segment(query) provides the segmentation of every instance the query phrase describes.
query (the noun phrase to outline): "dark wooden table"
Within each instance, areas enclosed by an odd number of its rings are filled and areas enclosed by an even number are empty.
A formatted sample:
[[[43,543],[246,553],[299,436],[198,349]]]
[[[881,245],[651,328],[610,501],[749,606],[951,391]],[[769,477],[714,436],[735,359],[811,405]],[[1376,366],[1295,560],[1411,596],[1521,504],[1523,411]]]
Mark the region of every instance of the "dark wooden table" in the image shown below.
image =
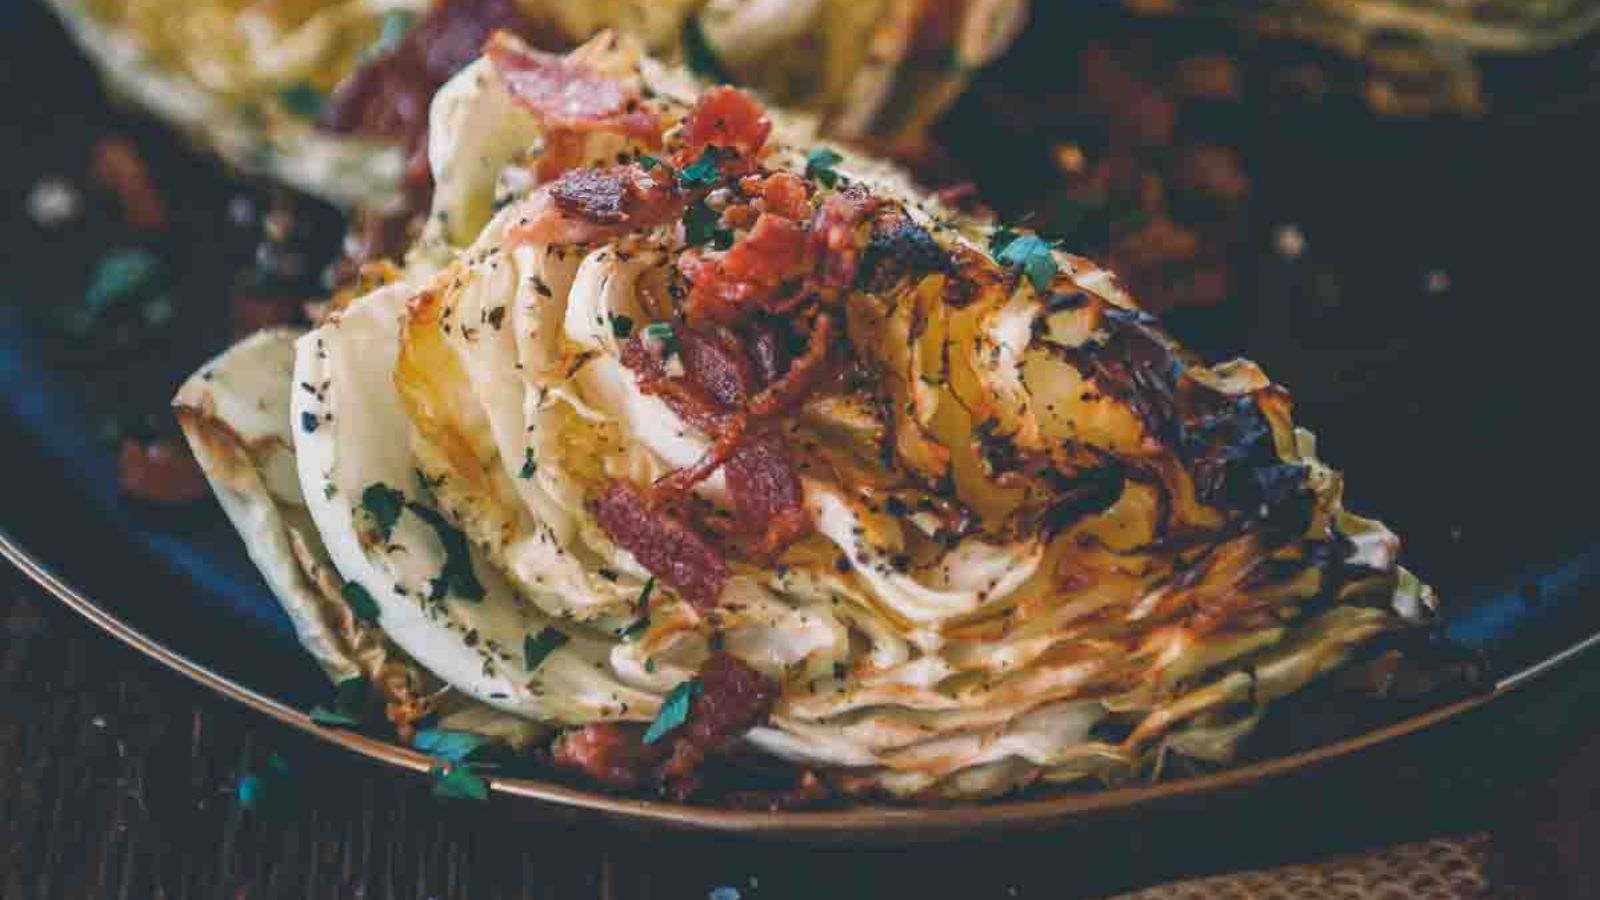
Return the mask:
[[[1336,859],[1271,875],[1221,878],[1150,890],[1139,897],[1588,897],[1593,863],[1597,742],[1593,736],[1560,737],[1556,768],[1487,782],[1449,775],[1420,799],[1396,795],[1391,815],[1371,815],[1367,824],[1332,835],[1315,826],[1323,801],[1292,785],[1279,787],[1281,828],[1225,807],[1212,828],[1168,831],[1160,824],[1107,824],[1091,830],[931,848],[802,847],[620,831],[507,804],[445,804],[430,798],[424,782],[314,743],[205,691],[99,633],[9,570],[0,582],[0,898],[238,898],[755,898],[1104,896],[1186,876]],[[242,810],[235,789],[242,775],[271,772],[274,758],[288,766],[257,810]],[[1571,704],[1567,693],[1527,702]],[[1476,802],[1457,805],[1449,798],[1479,795]],[[1419,802],[1438,814],[1416,818]]]

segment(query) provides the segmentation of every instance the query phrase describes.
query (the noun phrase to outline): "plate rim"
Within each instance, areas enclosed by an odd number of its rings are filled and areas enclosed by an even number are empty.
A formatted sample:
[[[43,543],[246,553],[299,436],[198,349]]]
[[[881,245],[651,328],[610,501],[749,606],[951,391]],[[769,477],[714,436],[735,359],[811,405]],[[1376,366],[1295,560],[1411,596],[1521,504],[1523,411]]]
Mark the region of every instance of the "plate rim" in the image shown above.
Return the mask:
[[[1332,743],[1211,773],[1157,784],[1038,798],[929,806],[865,805],[840,809],[767,811],[697,806],[590,791],[532,778],[485,777],[494,793],[637,827],[817,841],[848,838],[907,843],[983,833],[1041,830],[1099,816],[1123,813],[1165,802],[1210,797],[1333,762],[1429,728],[1483,706],[1517,688],[1525,679],[1504,679],[1486,690]],[[426,775],[435,760],[417,751],[353,731],[317,725],[307,714],[165,646],[90,598],[0,527],[0,556],[36,585],[114,639],[197,684],[309,736],[393,768]]]

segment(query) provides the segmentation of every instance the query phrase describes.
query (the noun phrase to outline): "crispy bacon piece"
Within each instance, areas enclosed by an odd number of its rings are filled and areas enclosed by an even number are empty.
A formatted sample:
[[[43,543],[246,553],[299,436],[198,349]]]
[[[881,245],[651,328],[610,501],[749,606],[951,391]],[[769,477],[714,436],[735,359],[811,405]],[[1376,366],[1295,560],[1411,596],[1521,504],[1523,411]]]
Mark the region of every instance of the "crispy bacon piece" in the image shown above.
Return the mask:
[[[675,331],[682,356],[686,377],[690,383],[706,396],[728,411],[741,410],[750,399],[752,379],[749,363],[730,335],[719,337],[688,327],[680,327]]]
[[[208,489],[204,475],[186,443],[168,436],[145,443],[130,437],[122,439],[118,460],[119,484],[124,495],[151,503],[164,504],[179,504],[193,502],[206,495]]]
[[[692,287],[684,303],[685,314],[692,320],[699,319],[726,324],[736,323],[752,310],[783,312],[805,297],[797,282],[810,270],[810,241],[806,226],[793,220],[763,212],[750,231],[741,237],[724,254],[691,249],[680,259],[679,268]]]
[[[763,149],[772,129],[772,122],[759,102],[747,92],[734,87],[723,85],[711,88],[703,93],[685,119],[683,132],[684,148],[678,158],[680,165],[687,165],[700,157],[707,147],[716,147],[724,151],[731,151],[738,158],[724,161],[724,171],[728,171],[728,164],[752,166]]]
[[[740,179],[740,189],[745,195],[762,198],[765,212],[799,221],[808,220],[813,213],[805,180],[794,173],[781,171],[764,176],[752,175]]]
[[[709,434],[721,434],[733,427],[735,417],[685,379],[668,378],[660,360],[646,348],[639,337],[635,336],[622,345],[622,363],[636,374],[641,391],[661,397],[675,413],[696,427]]]
[[[724,748],[766,719],[781,693],[781,685],[729,653],[719,651],[709,658],[697,675],[701,689],[691,702],[687,721],[674,732],[671,755],[661,769],[662,778],[673,794],[681,798],[691,794],[699,783],[697,771],[708,755]]]
[[[626,482],[613,481],[596,501],[595,515],[601,527],[612,540],[628,551],[648,570],[674,589],[697,609],[704,611],[715,607],[728,575],[728,567],[717,550],[689,526],[665,509],[651,503],[639,489]]]
[[[623,166],[573,169],[540,188],[526,201],[523,213],[508,231],[508,239],[551,244],[592,243],[675,220],[686,204],[686,199],[671,178],[657,179],[635,163]]]
[[[752,400],[749,409],[752,415],[763,418],[775,415],[798,404],[813,387],[822,381],[827,372],[833,334],[833,313],[824,312],[818,315],[804,353]]]
[[[552,760],[557,767],[579,772],[606,786],[621,790],[632,790],[649,780],[665,749],[660,745],[647,745],[642,741],[643,730],[636,724],[608,722],[590,724],[564,732],[552,744]]]
[[[736,518],[742,530],[749,534],[760,535],[756,552],[763,554],[775,553],[811,531],[812,523],[804,507],[802,486],[794,471],[783,437],[775,432],[744,437],[725,462],[724,473]]]
[[[92,150],[90,164],[90,178],[114,191],[120,203],[124,220],[130,228],[140,231],[162,231],[168,223],[167,205],[149,169],[134,143],[128,138],[118,135],[109,135],[97,141]]]
[[[868,220],[881,204],[859,185],[852,184],[830,195],[819,207],[811,223],[811,248],[817,262],[813,283],[816,287],[834,291],[846,289],[853,284],[869,241]]]
[[[595,71],[572,57],[545,53],[522,46],[501,34],[495,34],[484,51],[516,101],[537,116],[547,131],[609,131],[633,137],[651,147],[660,147],[662,127],[660,117],[644,106],[639,86],[635,81]]]
[[[520,11],[515,0],[437,0],[395,46],[366,62],[337,86],[317,125],[330,132],[399,139],[409,150],[407,178],[412,184],[426,186],[430,181],[426,155],[428,108],[432,97],[448,78],[478,56],[491,35],[502,29],[545,46],[562,46],[566,41],[559,31],[541,28]]]
[[[750,353],[757,382],[762,387],[772,384],[784,371],[788,365],[788,356],[783,334],[772,322],[757,320],[747,324],[746,329],[750,336]]]

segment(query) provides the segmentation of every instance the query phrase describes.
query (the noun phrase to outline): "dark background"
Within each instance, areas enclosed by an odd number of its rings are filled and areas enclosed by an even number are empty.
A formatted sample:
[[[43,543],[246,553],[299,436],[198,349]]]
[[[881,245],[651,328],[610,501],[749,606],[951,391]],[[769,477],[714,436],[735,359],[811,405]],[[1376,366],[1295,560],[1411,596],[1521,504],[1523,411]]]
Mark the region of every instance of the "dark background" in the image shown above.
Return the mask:
[[[1407,539],[1406,562],[1442,590],[1457,638],[1489,649],[1501,673],[1593,632],[1600,465],[1594,447],[1595,204],[1600,200],[1600,78],[1594,41],[1536,60],[1497,60],[1485,71],[1491,111],[1480,119],[1379,120],[1351,98],[1316,105],[1254,102],[1185,126],[1220,135],[1241,148],[1255,184],[1236,261],[1240,285],[1229,304],[1173,314],[1172,329],[1215,356],[1248,353],[1295,393],[1299,422],[1319,432],[1323,457],[1346,472],[1350,508],[1381,517]],[[955,854],[771,850],[516,822],[499,809],[439,810],[416,785],[268,728],[112,647],[12,584],[40,638],[7,671],[5,726],[25,736],[39,772],[5,756],[11,794],[54,804],[0,808],[19,859],[13,896],[57,896],[63,882],[35,879],[75,858],[95,779],[139,758],[153,788],[117,807],[131,828],[149,829],[112,868],[136,879],[123,895],[144,897],[157,882],[210,893],[241,879],[233,839],[290,872],[258,889],[291,897],[314,858],[289,846],[314,831],[345,855],[341,871],[382,895],[421,895],[445,886],[551,879],[548,895],[592,895],[605,859],[635,859],[624,897],[659,883],[659,896],[695,896],[757,873],[760,896],[877,895],[915,884],[931,895],[1000,896],[1017,883],[1036,891],[1097,893],[1190,873],[1305,858],[1430,834],[1496,827],[1515,845],[1560,795],[1547,772],[1575,755],[1597,720],[1592,660],[1421,739],[1251,797]],[[142,116],[113,110],[52,19],[33,3],[12,1],[0,9],[0,390],[0,525],[129,620],[199,660],[307,706],[323,687],[256,586],[234,583],[242,557],[210,501],[194,509],[152,509],[118,500],[110,462],[117,437],[170,431],[164,405],[178,381],[232,338],[229,286],[254,253],[260,226],[235,224],[227,208],[239,196],[265,210],[271,191],[235,180]],[[1116,13],[1043,3],[1032,28],[940,129],[955,157],[1007,216],[1035,206],[1056,124],[999,140],[984,118],[994,99],[1069,86],[1085,36],[1130,27]],[[133,138],[167,195],[173,227],[157,237],[132,236],[116,224],[112,200],[85,187],[86,215],[49,230],[28,219],[25,198],[40,177],[60,176],[81,186],[92,141],[111,130]],[[162,257],[177,315],[170,323],[75,335],[64,324],[105,252],[138,244]],[[239,771],[259,769],[271,749],[292,759],[303,800],[276,848],[270,821],[236,812],[229,791]],[[294,245],[314,261],[330,255],[339,235],[332,212],[302,200]],[[1272,251],[1271,231],[1287,223],[1307,235],[1307,252],[1291,262]],[[1237,40],[1229,31],[1168,29],[1178,42]],[[138,861],[150,853],[190,869],[180,877]],[[1567,805],[1594,793],[1569,771]],[[1428,270],[1448,272],[1447,291],[1424,290]],[[1246,55],[1289,52],[1243,42]],[[212,862],[183,855],[190,846],[216,855]]]

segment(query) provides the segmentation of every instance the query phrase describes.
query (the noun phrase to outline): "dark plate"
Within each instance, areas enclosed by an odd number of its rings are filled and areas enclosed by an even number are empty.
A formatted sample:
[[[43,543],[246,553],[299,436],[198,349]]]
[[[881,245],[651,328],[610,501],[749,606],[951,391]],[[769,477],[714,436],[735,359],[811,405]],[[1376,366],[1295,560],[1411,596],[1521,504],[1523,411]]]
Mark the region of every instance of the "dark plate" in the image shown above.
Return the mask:
[[[1380,516],[1408,540],[1407,563],[1440,589],[1447,611],[1443,635],[1450,647],[1488,655],[1482,688],[1357,709],[1317,694],[1277,715],[1245,765],[1146,786],[948,808],[857,808],[816,812],[750,813],[624,799],[536,780],[496,780],[501,791],[634,824],[823,839],[930,839],[1086,822],[1246,793],[1340,763],[1474,709],[1479,720],[1501,716],[1501,696],[1600,629],[1600,555],[1591,511],[1600,499],[1600,473],[1585,447],[1591,398],[1589,206],[1600,193],[1593,170],[1600,134],[1580,126],[1596,105],[1586,96],[1567,103],[1558,77],[1541,82],[1503,116],[1478,122],[1377,122],[1354,110],[1245,112],[1229,124],[1256,157],[1251,247],[1267,247],[1273,227],[1292,221],[1309,237],[1308,259],[1291,264],[1265,253],[1244,253],[1241,299],[1226,308],[1186,312],[1172,322],[1182,335],[1216,353],[1246,351],[1297,392],[1300,421],[1322,434],[1323,455],[1347,473],[1351,508]],[[263,188],[234,182],[141,118],[111,110],[51,19],[29,3],[0,11],[0,96],[7,110],[0,222],[0,552],[92,622],[172,668],[292,726],[397,766],[425,771],[427,758],[355,733],[314,727],[302,713],[328,692],[213,504],[163,510],[119,499],[108,431],[160,430],[165,400],[180,379],[229,340],[228,280],[252,252],[253,236],[229,222],[230,200],[262,204]],[[38,226],[23,213],[27,193],[41,176],[81,177],[89,145],[107,129],[133,135],[168,192],[174,226],[158,239],[135,238],[114,227],[110,201],[89,192],[87,216],[55,230]],[[132,324],[125,340],[76,336],[63,324],[105,252],[132,244],[147,247],[165,261],[176,318],[157,329]],[[997,145],[968,158],[1003,198],[1018,147]],[[326,247],[328,212],[302,203],[308,246]],[[1024,58],[994,73],[1002,89],[1049,72]],[[951,127],[971,136],[983,110],[959,109]],[[1441,293],[1422,287],[1428,271],[1448,272],[1450,287]]]

